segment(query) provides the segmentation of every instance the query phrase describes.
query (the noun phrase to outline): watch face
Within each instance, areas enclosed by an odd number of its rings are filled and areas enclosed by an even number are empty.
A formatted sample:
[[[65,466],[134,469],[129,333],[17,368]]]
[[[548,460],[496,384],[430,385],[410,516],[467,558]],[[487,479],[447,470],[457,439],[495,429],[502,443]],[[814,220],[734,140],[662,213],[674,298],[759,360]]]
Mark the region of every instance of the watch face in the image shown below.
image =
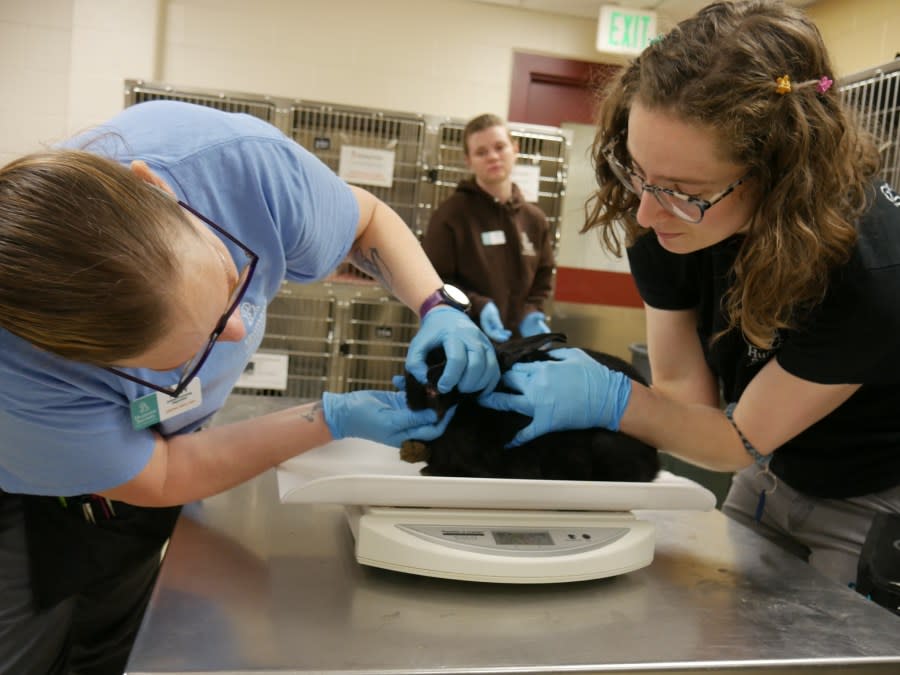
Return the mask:
[[[470,304],[470,301],[465,293],[456,287],[448,284],[443,287],[444,291],[449,300],[462,306],[467,308]]]

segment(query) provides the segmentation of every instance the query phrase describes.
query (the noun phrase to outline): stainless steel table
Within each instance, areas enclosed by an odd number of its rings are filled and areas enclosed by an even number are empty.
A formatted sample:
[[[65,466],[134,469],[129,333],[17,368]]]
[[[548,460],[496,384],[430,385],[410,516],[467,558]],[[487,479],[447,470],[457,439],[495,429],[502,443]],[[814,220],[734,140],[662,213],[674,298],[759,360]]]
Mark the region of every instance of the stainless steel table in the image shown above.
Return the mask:
[[[476,673],[800,673],[900,673],[900,618],[813,571],[809,566],[719,512],[647,511],[638,514],[658,525],[655,559],[651,566],[616,578],[556,585],[495,585],[421,577],[360,566],[353,557],[353,540],[340,506],[280,504],[273,470],[244,485],[184,510],[170,544],[156,588],[129,663],[128,675],[159,673],[345,674]],[[253,406],[275,406],[278,402],[240,401],[229,406],[235,418],[260,411]]]

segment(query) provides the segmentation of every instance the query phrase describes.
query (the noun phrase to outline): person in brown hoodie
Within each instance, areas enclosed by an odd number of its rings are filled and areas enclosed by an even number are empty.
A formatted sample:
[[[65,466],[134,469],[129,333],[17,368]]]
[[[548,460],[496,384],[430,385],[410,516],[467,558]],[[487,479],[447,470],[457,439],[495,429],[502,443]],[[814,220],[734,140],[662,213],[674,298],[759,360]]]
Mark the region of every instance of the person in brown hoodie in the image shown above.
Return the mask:
[[[423,240],[425,252],[443,280],[464,290],[472,302],[472,317],[493,341],[502,342],[519,335],[527,336],[550,331],[544,312],[544,304],[551,294],[554,262],[550,230],[546,217],[538,207],[525,201],[512,176],[519,149],[503,120],[493,114],[482,114],[468,121],[463,133],[463,145],[466,163],[473,176],[460,182],[455,192],[437,208],[431,219]]]

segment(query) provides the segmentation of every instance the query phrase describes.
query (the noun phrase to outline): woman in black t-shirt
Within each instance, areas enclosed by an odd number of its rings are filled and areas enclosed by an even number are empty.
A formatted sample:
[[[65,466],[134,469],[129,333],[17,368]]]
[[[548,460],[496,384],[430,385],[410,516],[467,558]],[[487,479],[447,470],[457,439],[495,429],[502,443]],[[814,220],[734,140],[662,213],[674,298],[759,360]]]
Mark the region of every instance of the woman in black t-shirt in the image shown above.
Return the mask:
[[[789,540],[815,566],[836,579],[853,582],[862,541],[876,511],[900,512],[900,364],[896,347],[900,339],[900,197],[877,177],[880,161],[873,141],[853,124],[833,84],[833,70],[819,32],[800,10],[767,0],[713,3],[650,45],[604,92],[593,156],[599,187],[591,201],[585,230],[598,228],[608,249],[619,256],[627,245],[632,272],[646,306],[648,352],[654,385],[649,389],[593,363],[576,349],[556,350],[557,361],[516,366],[503,381],[523,394],[494,393],[484,404],[534,417],[516,439],[516,444],[553,430],[599,426],[622,431],[695,464],[716,470],[738,472],[723,509],[734,516],[759,520],[762,528]]]

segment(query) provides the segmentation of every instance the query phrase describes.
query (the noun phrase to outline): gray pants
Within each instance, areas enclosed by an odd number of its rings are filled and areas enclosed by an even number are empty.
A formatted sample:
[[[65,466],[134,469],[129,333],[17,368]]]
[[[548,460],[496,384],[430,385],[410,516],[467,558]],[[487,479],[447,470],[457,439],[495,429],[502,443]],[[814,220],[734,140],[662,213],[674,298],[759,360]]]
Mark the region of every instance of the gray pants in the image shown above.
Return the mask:
[[[724,513],[748,525],[760,534],[799,556],[827,576],[846,585],[855,583],[860,552],[873,517],[877,512],[900,513],[900,485],[882,492],[846,499],[825,499],[813,497],[800,493],[778,479],[774,491],[772,478],[754,465],[735,474],[731,487],[721,509]],[[755,514],[762,488],[768,490],[761,521],[756,523]]]
[[[44,610],[37,611],[33,599],[22,502],[18,496],[0,493],[0,675],[121,675],[145,608],[159,567],[158,555],[125,570],[99,587],[91,587]]]

